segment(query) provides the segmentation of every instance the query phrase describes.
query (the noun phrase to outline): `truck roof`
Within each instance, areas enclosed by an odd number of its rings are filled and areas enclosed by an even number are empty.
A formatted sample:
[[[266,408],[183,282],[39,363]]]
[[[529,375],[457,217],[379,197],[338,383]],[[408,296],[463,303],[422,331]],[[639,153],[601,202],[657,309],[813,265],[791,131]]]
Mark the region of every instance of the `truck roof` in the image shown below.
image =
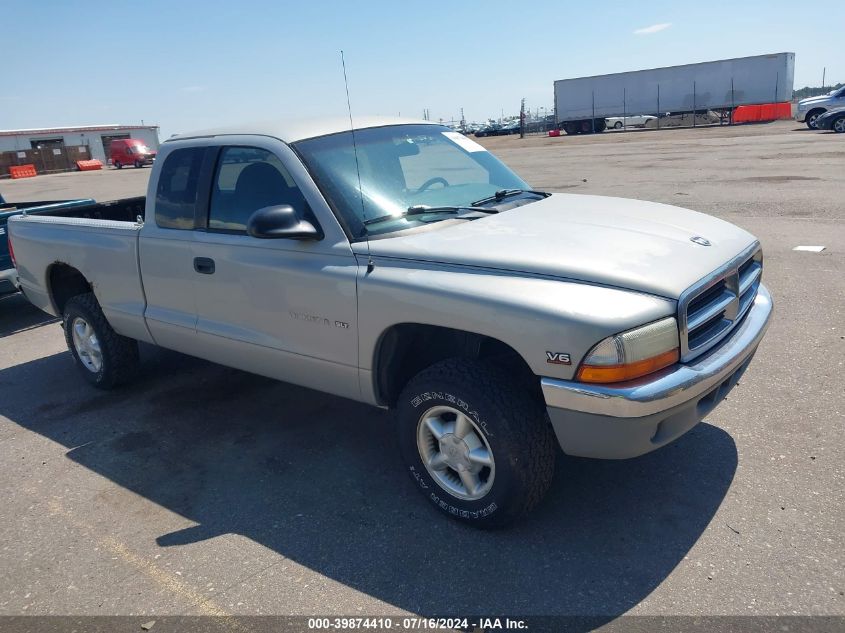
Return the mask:
[[[274,137],[288,143],[316,137],[349,131],[351,129],[349,117],[327,117],[321,118],[284,120],[246,124],[175,134],[164,142],[193,138],[228,135],[257,135]],[[421,124],[440,125],[431,121],[400,117],[373,116],[353,117],[355,130],[406,124]]]

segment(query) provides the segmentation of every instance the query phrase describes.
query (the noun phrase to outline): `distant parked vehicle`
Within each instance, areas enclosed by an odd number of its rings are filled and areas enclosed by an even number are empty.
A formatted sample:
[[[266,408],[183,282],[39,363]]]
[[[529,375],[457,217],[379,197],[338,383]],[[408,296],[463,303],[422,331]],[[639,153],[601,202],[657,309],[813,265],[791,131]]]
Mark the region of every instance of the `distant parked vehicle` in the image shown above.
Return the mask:
[[[494,124],[484,126],[477,130],[474,134],[477,137],[496,136],[500,134],[501,125]]]
[[[653,120],[646,121],[645,128],[654,129],[658,127],[664,128],[679,127],[690,127],[694,125],[709,125],[716,124],[721,122],[721,117],[716,113],[710,110],[690,112],[673,112],[661,113],[659,117],[653,117]]]
[[[816,122],[819,116],[830,110],[840,108],[845,106],[845,86],[831,91],[826,95],[824,95],[803,99],[798,102],[795,118],[797,122],[805,122],[808,128],[812,129],[816,129]]]
[[[115,168],[120,169],[125,165],[133,165],[137,168],[147,164],[152,164],[156,155],[156,151],[149,148],[142,140],[136,139],[116,139],[111,141],[110,148],[110,158]]]
[[[647,115],[629,115],[631,116],[617,117],[609,117],[605,119],[607,128],[617,129],[621,129],[624,127],[645,127],[649,120],[656,120],[657,116]]]
[[[815,121],[816,129],[823,130],[831,130],[838,133],[845,133],[845,106],[824,113],[818,116]]]

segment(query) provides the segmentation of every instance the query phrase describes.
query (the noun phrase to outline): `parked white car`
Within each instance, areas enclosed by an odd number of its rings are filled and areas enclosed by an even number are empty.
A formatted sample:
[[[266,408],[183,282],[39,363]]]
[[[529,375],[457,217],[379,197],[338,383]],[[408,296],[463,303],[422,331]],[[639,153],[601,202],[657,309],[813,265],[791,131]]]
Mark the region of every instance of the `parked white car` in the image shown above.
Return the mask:
[[[657,116],[647,115],[630,115],[632,116],[618,117],[610,117],[606,118],[606,123],[608,128],[621,129],[624,127],[645,127],[649,120],[656,120]]]

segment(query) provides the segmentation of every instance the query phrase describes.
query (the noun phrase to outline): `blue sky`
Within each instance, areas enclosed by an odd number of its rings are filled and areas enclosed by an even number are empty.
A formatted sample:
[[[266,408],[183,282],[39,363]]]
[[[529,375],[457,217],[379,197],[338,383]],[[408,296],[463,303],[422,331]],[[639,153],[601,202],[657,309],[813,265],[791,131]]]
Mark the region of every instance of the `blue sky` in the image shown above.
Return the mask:
[[[412,2],[236,1],[38,1],[5,3],[0,10],[5,49],[0,76],[0,129],[144,121],[161,125],[163,139],[172,133],[233,122],[289,116],[343,114],[346,106],[339,50],[345,50],[354,114],[399,114],[420,117],[427,107],[433,119],[457,117],[462,106],[469,121],[515,113],[523,96],[529,108],[552,107],[552,82],[557,79],[782,51],[796,52],[795,87],[820,84],[824,65],[828,84],[845,81],[845,5],[839,2],[819,3],[811,10],[797,2],[747,0],[723,3],[681,2],[568,3],[537,0],[526,2]]]

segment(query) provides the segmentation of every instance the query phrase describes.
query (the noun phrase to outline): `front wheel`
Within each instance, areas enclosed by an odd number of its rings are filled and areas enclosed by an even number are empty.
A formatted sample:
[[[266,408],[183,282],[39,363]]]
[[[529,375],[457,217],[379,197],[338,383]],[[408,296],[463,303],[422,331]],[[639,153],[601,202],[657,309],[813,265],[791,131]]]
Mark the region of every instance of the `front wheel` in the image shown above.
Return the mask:
[[[837,133],[845,133],[845,114],[835,119],[832,123],[831,129]]]
[[[138,161],[136,160],[134,164],[135,168],[141,168],[143,165],[144,164],[140,161]]]
[[[122,165],[120,161],[114,161],[113,165],[118,170],[122,168]]]
[[[623,123],[620,121],[616,121],[618,122],[615,122],[613,127],[618,130],[623,128]]]
[[[813,130],[817,129],[816,122],[818,118],[825,111],[821,110],[815,110],[808,113],[805,118],[805,122],[808,128]]]
[[[493,368],[474,360],[452,359],[435,364],[412,379],[400,395],[398,406],[398,431],[400,447],[407,467],[414,481],[426,498],[442,512],[473,526],[486,528],[503,526],[526,514],[543,499],[551,484],[556,456],[554,435],[542,404],[511,378]]]
[[[70,298],[65,306],[63,314],[63,327],[67,344],[76,365],[85,379],[96,388],[108,389],[128,381],[133,377],[139,364],[139,355],[137,341],[121,336],[114,331],[106,319],[93,293],[87,293]]]

